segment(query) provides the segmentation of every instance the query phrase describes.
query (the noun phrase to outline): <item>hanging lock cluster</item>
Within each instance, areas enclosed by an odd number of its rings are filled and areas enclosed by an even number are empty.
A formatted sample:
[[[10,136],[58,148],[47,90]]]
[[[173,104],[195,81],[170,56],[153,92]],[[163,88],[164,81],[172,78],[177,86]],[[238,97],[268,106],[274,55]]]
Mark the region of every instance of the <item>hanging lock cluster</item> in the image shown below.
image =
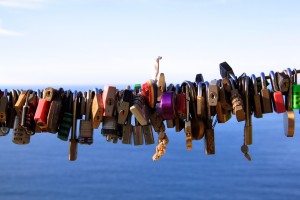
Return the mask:
[[[155,77],[142,84],[136,84],[132,90],[129,86],[125,89],[119,90],[113,86],[105,86],[103,90],[99,89],[89,90],[84,92],[67,90],[62,88],[56,89],[49,87],[42,90],[34,91],[30,89],[21,91],[13,89],[9,93],[6,89],[0,92],[0,135],[5,136],[13,128],[13,144],[29,144],[31,136],[38,133],[48,133],[57,134],[57,138],[63,141],[69,141],[69,161],[77,160],[77,143],[92,145],[94,129],[98,129],[102,122],[101,133],[108,142],[116,143],[120,140],[123,144],[150,145],[155,143],[153,130],[158,133],[158,142],[152,160],[157,160],[165,154],[169,140],[166,134],[166,128],[175,128],[176,133],[185,130],[186,150],[193,150],[193,140],[204,140],[205,154],[210,155],[215,154],[215,147],[214,128],[217,123],[224,123],[229,121],[234,114],[237,122],[244,122],[244,140],[241,147],[241,151],[247,159],[251,160],[248,145],[252,145],[252,115],[256,118],[262,118],[264,114],[273,113],[283,114],[284,120],[284,134],[288,137],[294,137],[295,125],[294,109],[300,109],[300,87],[297,83],[297,75],[300,71],[288,68],[280,72],[270,71],[268,75],[262,72],[257,78],[253,73],[250,77],[245,73],[238,77],[234,73],[233,69],[225,61],[219,65],[221,78],[209,81],[205,81],[202,74],[197,74],[194,81],[184,81],[180,84],[171,84],[167,86],[164,74],[159,72],[159,64],[161,57],[157,57],[155,64]],[[79,133],[77,133],[77,124],[79,120]]]

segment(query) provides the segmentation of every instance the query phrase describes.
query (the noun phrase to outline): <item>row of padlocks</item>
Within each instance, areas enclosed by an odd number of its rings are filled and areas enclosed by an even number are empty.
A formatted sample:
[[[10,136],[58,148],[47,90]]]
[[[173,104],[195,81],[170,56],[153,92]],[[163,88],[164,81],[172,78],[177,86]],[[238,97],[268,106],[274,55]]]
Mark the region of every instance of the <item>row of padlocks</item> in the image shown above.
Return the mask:
[[[234,73],[231,67],[226,62],[220,63],[220,70],[221,78],[208,81],[204,80],[202,74],[197,74],[195,81],[184,81],[180,84],[171,84],[167,86],[164,74],[159,72],[159,62],[162,57],[157,57],[155,64],[155,77],[142,84],[136,84],[131,90],[129,86],[125,89],[119,90],[113,86],[106,86],[102,89],[89,90],[85,92],[66,90],[62,88],[56,89],[49,87],[41,91],[23,90],[0,91],[0,136],[8,135],[10,129],[13,129],[13,142],[17,144],[28,144],[32,135],[45,132],[56,134],[61,141],[69,141],[69,160],[77,160],[77,144],[93,144],[93,132],[102,124],[101,134],[110,142],[117,143],[119,139],[124,144],[145,145],[155,144],[153,130],[158,133],[158,142],[152,160],[158,160],[165,152],[169,140],[166,134],[166,128],[175,128],[176,132],[180,132],[183,128],[186,135],[186,150],[192,150],[192,140],[204,140],[206,155],[215,154],[214,128],[217,123],[226,123],[234,114],[237,122],[245,121],[244,132],[244,140],[241,149],[247,159],[251,160],[248,147],[252,142],[252,116],[261,119],[265,113],[284,113],[284,134],[288,137],[293,137],[295,129],[294,109],[300,109],[300,85],[297,85],[297,76],[298,70],[288,68],[281,71],[271,71],[267,74],[262,72],[257,78],[253,73],[250,77],[245,73],[238,77]],[[77,134],[77,123],[79,119],[79,134]]]

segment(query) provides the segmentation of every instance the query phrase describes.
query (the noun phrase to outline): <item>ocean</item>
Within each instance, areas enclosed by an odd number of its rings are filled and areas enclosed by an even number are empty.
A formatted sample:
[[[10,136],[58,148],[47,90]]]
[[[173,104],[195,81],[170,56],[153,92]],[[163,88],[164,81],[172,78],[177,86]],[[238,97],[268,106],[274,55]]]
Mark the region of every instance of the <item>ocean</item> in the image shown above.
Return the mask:
[[[12,143],[12,134],[0,138],[0,149],[1,153],[0,166],[0,200],[40,200],[65,199],[76,200],[103,199],[107,200],[114,199],[130,200],[141,199],[153,200],[162,199],[166,200],[177,199],[243,199],[247,200],[262,199],[272,199],[276,200],[291,199],[300,199],[300,140],[299,113],[295,110],[296,120],[296,129],[294,138],[287,138],[283,132],[283,114],[267,114],[261,119],[253,118],[253,145],[249,146],[252,162],[247,161],[240,150],[243,140],[244,122],[237,123],[234,115],[228,123],[216,125],[215,134],[216,154],[207,156],[204,152],[203,140],[193,142],[193,150],[187,152],[185,144],[185,132],[178,133],[171,129],[166,130],[170,141],[166,153],[159,161],[152,161],[152,156],[155,151],[155,145],[142,146],[124,145],[120,141],[116,144],[106,142],[105,138],[100,134],[101,129],[94,130],[94,143],[90,145],[79,145],[77,161],[73,162],[68,160],[68,153],[69,143],[59,140],[55,134],[45,133],[37,134],[31,137],[30,145],[16,145]],[[157,134],[154,135],[157,143]]]

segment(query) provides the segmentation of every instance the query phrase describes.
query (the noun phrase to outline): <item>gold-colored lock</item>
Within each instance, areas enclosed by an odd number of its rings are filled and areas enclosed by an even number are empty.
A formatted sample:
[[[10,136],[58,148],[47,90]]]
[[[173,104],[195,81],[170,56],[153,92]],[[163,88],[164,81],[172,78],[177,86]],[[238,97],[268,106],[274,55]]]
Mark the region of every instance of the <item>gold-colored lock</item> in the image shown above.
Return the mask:
[[[104,106],[103,107],[102,93],[97,91],[93,99],[92,108],[92,125],[94,129],[97,129],[100,125],[101,122],[103,118]]]
[[[22,110],[26,100],[27,90],[24,90],[19,96],[19,97],[15,105],[14,106],[18,116],[21,117],[22,113]]]

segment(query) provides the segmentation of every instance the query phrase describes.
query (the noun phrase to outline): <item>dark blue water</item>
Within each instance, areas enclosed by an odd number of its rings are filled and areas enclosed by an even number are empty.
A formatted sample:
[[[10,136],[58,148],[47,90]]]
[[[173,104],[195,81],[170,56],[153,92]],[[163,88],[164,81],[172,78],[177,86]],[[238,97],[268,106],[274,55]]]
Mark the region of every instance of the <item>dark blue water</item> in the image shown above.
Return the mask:
[[[100,129],[94,132],[94,144],[90,146],[79,145],[77,161],[73,162],[68,161],[68,142],[57,140],[56,135],[43,133],[34,135],[29,145],[20,146],[12,143],[12,134],[0,138],[0,149],[1,153],[0,166],[0,200],[22,199],[26,200],[55,199],[131,199],[226,199],[300,199],[300,137],[299,116],[297,111],[296,118],[296,130],[294,138],[285,138],[283,131],[282,115],[272,114],[265,115],[263,119],[253,119],[253,143],[250,147],[250,153],[253,160],[250,162],[246,160],[240,150],[243,139],[243,128],[244,122],[237,123],[235,117],[225,124],[217,124],[215,131],[216,155],[210,156],[204,155],[203,140],[193,142],[193,151],[185,151],[185,132],[177,133],[169,128],[167,132],[170,140],[166,154],[159,162],[153,162],[151,158],[155,150],[155,145],[145,146],[135,146],[107,143],[100,133]]]

